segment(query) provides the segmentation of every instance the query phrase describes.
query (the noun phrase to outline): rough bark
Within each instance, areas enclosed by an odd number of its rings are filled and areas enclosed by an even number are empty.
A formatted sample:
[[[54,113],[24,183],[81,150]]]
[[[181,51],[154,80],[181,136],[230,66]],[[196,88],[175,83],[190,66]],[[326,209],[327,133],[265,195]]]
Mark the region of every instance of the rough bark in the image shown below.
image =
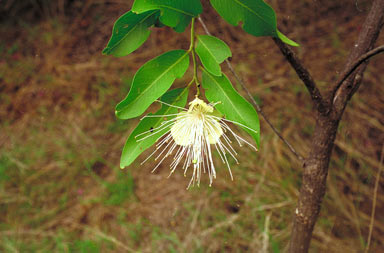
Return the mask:
[[[314,132],[311,150],[309,156],[305,161],[302,182],[298,204],[295,210],[293,229],[290,242],[290,252],[294,253],[304,252],[308,252],[313,229],[320,211],[322,200],[324,196],[326,188],[326,180],[328,172],[328,168],[331,154],[338,126],[339,120],[332,120],[318,114],[316,127]]]
[[[335,83],[325,99],[328,100],[326,114],[321,110],[317,110],[316,117],[316,125],[312,140],[309,156],[305,159],[303,176],[301,189],[297,207],[295,211],[293,228],[290,243],[289,252],[294,253],[308,252],[313,230],[321,208],[321,204],[326,190],[326,180],[328,172],[329,163],[339,123],[348,101],[357,90],[361,82],[367,63],[362,63],[342,84]],[[368,15],[353,49],[352,49],[344,70],[348,70],[360,56],[364,54],[372,48],[378,36],[383,23],[384,9],[384,0],[375,0]]]

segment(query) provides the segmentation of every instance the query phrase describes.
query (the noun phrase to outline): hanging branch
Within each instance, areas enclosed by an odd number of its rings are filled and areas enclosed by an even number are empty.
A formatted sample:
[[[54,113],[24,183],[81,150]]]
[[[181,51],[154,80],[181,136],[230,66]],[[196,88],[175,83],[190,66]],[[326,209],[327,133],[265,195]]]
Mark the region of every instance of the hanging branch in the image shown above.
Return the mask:
[[[302,80],[308,91],[317,110],[318,111],[323,114],[327,113],[328,109],[318,88],[316,84],[308,70],[304,67],[300,60],[292,50],[283,42],[277,38],[273,38],[273,40],[287,60],[291,65],[296,72],[300,79]]]
[[[253,97],[251,93],[247,87],[238,74],[237,74],[232,65],[228,60],[225,60],[226,63],[236,80],[242,87],[247,94],[252,103],[256,109],[259,114],[260,112],[260,114],[271,128],[276,135],[286,144],[291,152],[303,163],[304,159],[294,148],[282,135],[273,125]],[[206,34],[211,35],[211,34],[201,17],[198,18],[198,19],[202,26]]]
[[[364,63],[370,58],[380,53],[384,52],[384,45],[377,47],[364,54],[360,57],[353,63],[352,63],[350,67],[345,70],[344,71],[339,78],[335,85],[335,87],[333,91],[332,90],[332,95],[331,99],[333,100],[335,96],[335,95],[342,84],[362,63]]]
[[[358,64],[360,58],[364,58],[364,54],[369,54],[370,50],[374,47],[374,44],[378,37],[383,24],[384,0],[376,0],[372,2],[372,7],[364,23],[357,39],[346,62],[344,69],[341,73],[346,73],[341,76],[339,81],[335,82],[329,89],[333,92],[331,98],[331,102],[333,106],[333,110],[338,114],[342,113],[347,102],[357,90],[360,85],[367,63],[365,60]],[[355,64],[357,64],[356,70],[352,71],[354,75],[348,74],[351,69],[353,69]]]

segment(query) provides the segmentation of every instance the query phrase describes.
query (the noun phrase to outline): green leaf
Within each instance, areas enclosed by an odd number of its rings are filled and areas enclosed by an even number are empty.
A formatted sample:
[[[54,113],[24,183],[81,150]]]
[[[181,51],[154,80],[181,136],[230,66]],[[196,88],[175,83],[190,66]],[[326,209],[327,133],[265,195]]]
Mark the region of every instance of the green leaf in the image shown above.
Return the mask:
[[[115,23],[113,29],[111,38],[106,47],[102,53],[106,55],[113,55],[117,57],[125,56],[133,52],[145,42],[150,34],[149,27],[155,24],[160,13],[158,10],[153,10],[138,14],[137,14],[130,11],[122,15]]]
[[[208,100],[215,103],[220,101],[215,107],[218,111],[224,115],[226,119],[237,122],[258,132],[256,133],[246,128],[241,127],[252,136],[258,147],[260,140],[260,128],[258,116],[256,111],[253,106],[238,93],[233,87],[231,83],[227,77],[223,74],[222,76],[214,76],[204,69],[202,79],[202,84],[205,90],[205,94]]]
[[[278,37],[288,44],[293,46],[297,46],[298,44],[279,33],[277,29],[277,25],[276,16],[274,10],[266,3],[262,0],[210,0],[211,4],[222,17],[228,22],[236,27],[240,22],[243,22],[242,28],[247,32],[255,36],[269,36]]]
[[[184,32],[186,28],[190,23],[192,19],[190,16],[184,15],[180,15],[180,17],[179,21],[175,27],[172,28],[177,32],[180,33]]]
[[[220,64],[226,59],[232,55],[230,49],[225,42],[215,37],[207,35],[198,35],[197,38],[196,52],[198,55],[205,69],[215,76],[221,76],[221,71]]]
[[[147,62],[138,70],[133,79],[131,88],[126,98],[116,106],[116,116],[121,119],[127,119],[136,117],[142,114],[150,105],[170,88],[175,79],[183,76],[189,65],[189,56],[187,51],[183,50],[174,50],[163,54]]]
[[[133,131],[130,135],[124,147],[121,158],[120,163],[120,167],[123,168],[130,165],[141,153],[153,145],[160,136],[169,130],[169,128],[164,129],[160,132],[138,142],[135,137],[140,134],[151,129],[154,129],[159,126],[165,119],[161,117],[149,117],[141,120],[137,127]],[[184,89],[177,89],[171,90],[166,93],[161,97],[161,101],[175,106],[184,107],[186,103],[188,95],[188,89],[186,88]],[[155,113],[155,115],[163,115],[174,114],[178,112],[177,108],[168,106],[163,104],[160,110]],[[168,120],[176,116],[170,116],[166,118]],[[140,137],[146,137],[144,135]]]
[[[133,5],[132,10],[134,12],[141,13],[146,11],[151,10],[159,9],[161,12],[160,17],[160,21],[164,24],[175,29],[178,32],[183,32],[190,22],[193,17],[197,17],[202,11],[202,6],[199,0],[187,0],[189,1],[181,0],[136,0]]]

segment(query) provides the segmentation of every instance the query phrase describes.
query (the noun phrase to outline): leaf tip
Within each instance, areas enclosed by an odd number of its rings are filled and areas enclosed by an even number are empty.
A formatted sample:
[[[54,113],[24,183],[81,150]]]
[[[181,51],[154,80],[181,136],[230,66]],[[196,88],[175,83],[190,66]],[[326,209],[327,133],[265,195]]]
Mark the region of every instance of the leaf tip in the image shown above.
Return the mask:
[[[122,112],[117,110],[115,110],[115,116],[120,119],[127,119],[123,117],[122,116]]]
[[[103,55],[108,55],[109,53],[109,48],[107,47],[103,49],[102,52]]]
[[[122,154],[120,160],[120,169],[122,170],[124,169],[132,163],[132,160],[131,162],[128,160],[126,158],[124,154]]]
[[[275,36],[285,43],[291,46],[299,47],[300,45],[294,41],[290,39],[278,30],[277,31],[277,36]]]
[[[301,45],[299,44],[294,41],[290,40],[289,42],[284,42],[287,44],[295,47],[299,47]]]

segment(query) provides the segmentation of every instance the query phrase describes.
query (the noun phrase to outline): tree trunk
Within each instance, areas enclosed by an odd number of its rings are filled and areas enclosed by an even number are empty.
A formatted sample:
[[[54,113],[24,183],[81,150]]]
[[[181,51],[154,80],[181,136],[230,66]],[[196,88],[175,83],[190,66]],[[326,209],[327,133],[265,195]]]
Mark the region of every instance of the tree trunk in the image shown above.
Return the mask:
[[[289,252],[294,253],[303,253],[308,252],[313,230],[321,208],[321,204],[326,190],[326,181],[330,159],[340,119],[349,100],[358,88],[362,79],[367,63],[361,66],[340,85],[331,86],[331,91],[326,98],[327,101],[325,113],[317,108],[316,125],[312,140],[310,152],[304,163],[304,171],[298,204],[295,211],[293,228],[289,248]],[[372,49],[383,25],[384,11],[384,0],[374,0],[370,11],[365,21],[354,47],[351,52],[346,64],[345,69],[347,69],[363,54]]]
[[[300,253],[301,252],[307,252],[310,244],[313,229],[320,211],[322,200],[324,196],[326,188],[326,180],[328,172],[328,168],[331,154],[338,126],[339,121],[338,119],[334,120],[317,114],[317,122],[312,141],[311,151],[308,158],[305,159],[302,183],[297,208],[295,209],[294,220],[294,227],[290,243],[290,252]]]

